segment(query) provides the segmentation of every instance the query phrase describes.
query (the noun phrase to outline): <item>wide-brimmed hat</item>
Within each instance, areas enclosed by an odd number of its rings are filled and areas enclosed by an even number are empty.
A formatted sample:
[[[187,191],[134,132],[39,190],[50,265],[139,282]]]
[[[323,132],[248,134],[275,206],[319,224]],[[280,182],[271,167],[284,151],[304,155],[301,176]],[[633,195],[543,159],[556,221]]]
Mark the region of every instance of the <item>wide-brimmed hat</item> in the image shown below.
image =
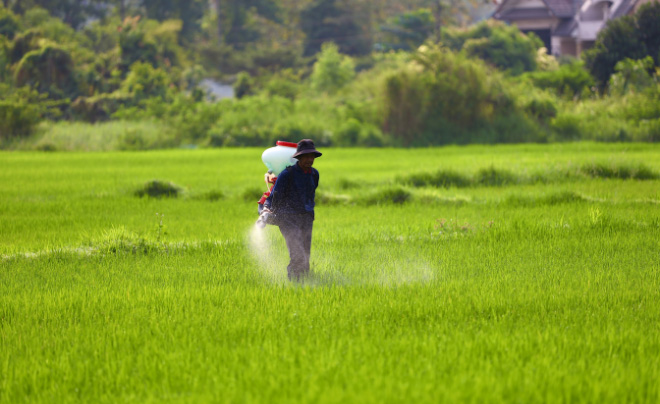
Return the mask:
[[[297,149],[295,154],[291,157],[296,158],[304,154],[309,154],[311,153],[318,157],[322,156],[322,153],[316,150],[314,143],[311,139],[304,139],[299,141],[297,145]]]

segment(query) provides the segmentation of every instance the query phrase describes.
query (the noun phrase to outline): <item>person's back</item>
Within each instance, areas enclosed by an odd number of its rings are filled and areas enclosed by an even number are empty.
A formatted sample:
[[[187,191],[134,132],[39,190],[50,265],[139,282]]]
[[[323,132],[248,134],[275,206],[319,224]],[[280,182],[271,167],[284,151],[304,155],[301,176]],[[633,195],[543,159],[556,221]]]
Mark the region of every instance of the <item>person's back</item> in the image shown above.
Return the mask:
[[[288,168],[280,173],[270,195],[264,203],[264,207],[272,211],[276,216],[276,223],[285,239],[290,257],[290,262],[287,268],[289,279],[298,280],[309,274],[309,263],[311,248],[312,229],[314,220],[315,192],[319,182],[319,172],[312,167],[315,158],[320,157],[322,154],[316,150],[312,140],[304,139],[299,142],[296,153],[293,157],[298,160],[297,164]]]

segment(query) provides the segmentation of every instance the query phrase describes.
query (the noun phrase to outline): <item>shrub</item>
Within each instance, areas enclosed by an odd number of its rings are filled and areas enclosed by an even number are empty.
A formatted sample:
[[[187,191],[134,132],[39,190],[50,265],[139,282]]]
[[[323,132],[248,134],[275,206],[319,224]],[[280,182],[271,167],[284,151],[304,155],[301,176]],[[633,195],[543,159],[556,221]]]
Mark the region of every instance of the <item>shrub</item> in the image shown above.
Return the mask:
[[[578,114],[567,112],[559,115],[550,121],[550,127],[553,133],[551,140],[564,141],[570,141],[579,140],[581,137],[581,132],[580,123],[583,118]]]
[[[278,140],[308,138],[313,138],[318,146],[328,146],[332,140],[331,130],[335,128],[337,119],[335,111],[323,108],[324,104],[318,101],[308,99],[294,101],[280,97],[254,96],[235,101],[227,101],[222,103],[221,117],[208,131],[208,145],[216,147],[223,146],[269,146]]]
[[[422,8],[416,10],[403,13],[396,16],[387,21],[387,24],[381,27],[381,31],[385,32],[386,43],[377,44],[379,49],[385,51],[395,49],[413,50],[422,44],[433,32],[435,28],[435,19],[431,10],[427,8]]]
[[[195,199],[204,200],[212,202],[215,202],[221,200],[225,198],[225,196],[223,192],[219,190],[212,190],[196,196]]]
[[[658,175],[645,165],[641,163],[636,165],[631,164],[597,163],[589,163],[581,166],[579,171],[586,175],[597,178],[633,179],[642,180],[648,180],[657,179]]]
[[[491,186],[502,186],[516,183],[517,179],[515,175],[511,172],[507,170],[501,169],[497,169],[492,166],[485,168],[480,168],[475,175],[474,179],[474,183],[478,185]]]
[[[133,195],[140,197],[151,197],[155,198],[170,197],[176,198],[183,190],[181,187],[171,182],[164,181],[158,180],[151,180],[135,191]]]
[[[442,169],[434,173],[423,173],[413,174],[401,180],[403,183],[418,187],[423,187],[427,186],[447,188],[454,187],[465,187],[469,186],[471,182],[469,178],[453,170]]]
[[[609,20],[603,29],[599,32],[593,47],[584,53],[587,68],[596,79],[600,88],[604,89],[609,80],[611,75],[615,73],[616,66],[619,61],[627,58],[635,60],[650,56],[656,65],[660,63],[658,59],[660,55],[660,10],[660,3],[651,2],[641,6],[636,14]]]
[[[250,75],[246,72],[242,72],[237,75],[236,81],[233,87],[236,98],[240,99],[253,93],[253,85],[254,87],[253,81]]]
[[[595,83],[588,71],[584,67],[583,63],[578,61],[574,61],[561,65],[557,70],[551,71],[540,71],[528,73],[527,76],[531,79],[535,86],[545,89],[552,89],[556,94],[573,98],[581,96],[590,92],[590,89]]]
[[[160,69],[155,68],[149,63],[138,62],[130,66],[130,70],[125,80],[122,82],[120,90],[126,94],[130,95],[133,100],[133,105],[142,100],[153,97],[158,97],[162,99],[166,98],[168,94],[168,90],[170,83],[170,79],[166,72]]]
[[[554,97],[547,93],[542,91],[534,91],[531,89],[524,95],[520,95],[517,100],[521,108],[529,117],[533,118],[540,123],[545,124],[549,122],[552,118],[556,117],[558,109],[556,101]]]
[[[90,97],[78,97],[70,106],[70,113],[77,119],[92,123],[109,120],[111,116],[125,105],[132,103],[132,96],[118,92],[109,93],[103,93]]]
[[[505,88],[503,79],[479,61],[468,59],[463,55],[454,53],[446,49],[435,47],[422,47],[414,56],[414,62],[386,77],[384,81],[384,131],[399,139],[404,146],[422,146],[451,143],[468,143],[486,127],[490,126],[498,116],[509,116],[514,112],[513,103],[509,91]]]
[[[466,30],[457,28],[442,30],[441,41],[455,50],[464,50],[470,56],[478,57],[500,69],[507,71],[515,75],[528,71],[532,71],[536,69],[537,50],[544,45],[534,34],[524,35],[516,26],[510,26],[498,21],[489,20],[480,23]]]
[[[10,11],[4,8],[0,7],[0,36],[4,36],[10,40],[12,40],[16,34],[20,29],[20,25],[18,20],[14,14]]]
[[[339,54],[338,46],[333,43],[329,42],[323,44],[322,49],[317,61],[314,65],[311,81],[312,85],[316,90],[324,92],[332,93],[343,87],[355,77],[355,66],[351,57]]]
[[[24,137],[33,134],[38,124],[46,117],[53,117],[59,115],[58,102],[48,101],[46,94],[40,94],[35,90],[25,87],[17,89],[13,89],[4,84],[0,84],[0,139],[10,139],[16,137]]]
[[[74,98],[79,94],[77,79],[75,72],[73,61],[69,52],[53,44],[49,44],[37,50],[31,51],[25,54],[15,68],[15,81],[18,86],[29,86],[36,89],[41,93],[47,93],[53,99]]]
[[[623,95],[629,92],[640,92],[654,84],[654,81],[649,72],[653,71],[654,65],[653,59],[649,56],[639,60],[634,60],[626,58],[618,62],[615,66],[615,73],[610,77],[609,84],[609,92],[613,95]]]
[[[656,119],[642,120],[638,122],[638,127],[634,132],[632,136],[634,141],[645,142],[660,142],[660,118]]]
[[[266,93],[270,96],[277,96],[293,100],[297,97],[300,91],[300,77],[289,72],[272,77],[267,83],[265,87]]]
[[[371,194],[364,196],[362,200],[368,205],[393,204],[404,204],[412,199],[412,194],[404,188],[400,187],[389,187],[377,191]]]
[[[336,205],[347,204],[351,202],[351,198],[346,195],[338,195],[326,192],[317,191],[315,200],[317,204],[322,205]]]
[[[359,136],[362,129],[360,122],[354,118],[350,118],[348,121],[344,122],[334,134],[333,137],[333,145],[341,147],[349,147],[357,145]]]

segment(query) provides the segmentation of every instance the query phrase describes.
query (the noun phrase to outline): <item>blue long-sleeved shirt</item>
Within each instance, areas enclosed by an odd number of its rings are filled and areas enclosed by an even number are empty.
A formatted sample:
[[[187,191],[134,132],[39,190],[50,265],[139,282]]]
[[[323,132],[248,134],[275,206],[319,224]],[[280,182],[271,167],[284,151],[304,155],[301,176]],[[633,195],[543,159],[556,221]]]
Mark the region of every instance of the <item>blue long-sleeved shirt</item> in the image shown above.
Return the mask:
[[[313,216],[315,203],[315,191],[318,186],[319,180],[319,174],[317,170],[312,167],[310,173],[305,173],[300,166],[297,164],[282,171],[279,175],[270,195],[265,201],[264,206],[272,210],[278,215],[302,214],[309,213]]]

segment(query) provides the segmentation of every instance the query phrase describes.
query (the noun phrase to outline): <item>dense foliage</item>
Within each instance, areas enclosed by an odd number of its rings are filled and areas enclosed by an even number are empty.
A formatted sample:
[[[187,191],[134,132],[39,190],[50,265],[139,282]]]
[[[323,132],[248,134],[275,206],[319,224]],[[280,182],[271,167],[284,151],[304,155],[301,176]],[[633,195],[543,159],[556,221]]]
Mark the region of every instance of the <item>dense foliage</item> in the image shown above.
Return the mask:
[[[660,3],[652,2],[643,5],[635,15],[623,17],[609,21],[604,29],[600,31],[594,47],[585,53],[585,58],[588,69],[597,81],[601,88],[605,88],[612,74],[614,74],[617,63],[624,59],[641,59],[647,56],[651,57],[656,66],[660,66]]]
[[[269,0],[233,1],[197,2],[170,0],[160,8],[151,0],[130,2],[93,0],[74,12],[66,6],[72,2],[31,0],[26,2],[7,1],[0,9],[0,113],[5,120],[0,127],[1,147],[20,148],[71,149],[70,138],[75,137],[81,145],[90,131],[113,132],[111,145],[132,149],[183,146],[265,146],[278,139],[314,138],[322,145],[351,146],[420,146],[446,144],[562,141],[584,139],[612,141],[656,141],[660,136],[660,111],[652,107],[660,94],[657,67],[657,36],[651,35],[659,16],[657,5],[644,6],[636,16],[614,20],[602,33],[594,49],[587,54],[586,61],[557,59],[546,53],[539,39],[498,22],[487,21],[465,28],[454,27],[433,1],[418,0],[411,10],[386,1],[376,13],[371,1],[318,0],[276,2]],[[208,77],[233,87],[233,97],[222,99],[208,91]],[[109,123],[102,128],[91,126],[84,130],[71,122]],[[628,52],[599,52],[611,42]],[[98,149],[98,142],[94,141],[83,149]],[[76,128],[64,137],[65,128]]]

